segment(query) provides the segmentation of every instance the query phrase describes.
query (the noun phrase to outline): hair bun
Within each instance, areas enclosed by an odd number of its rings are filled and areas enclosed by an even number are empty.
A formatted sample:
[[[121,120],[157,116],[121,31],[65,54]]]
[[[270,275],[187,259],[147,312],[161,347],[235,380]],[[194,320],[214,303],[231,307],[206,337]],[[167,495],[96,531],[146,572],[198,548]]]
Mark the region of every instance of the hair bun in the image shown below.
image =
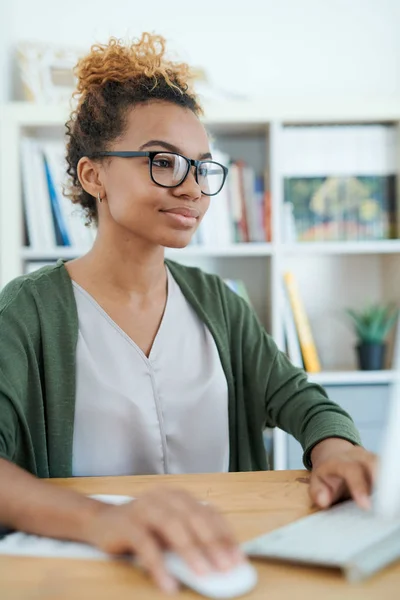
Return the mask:
[[[80,97],[81,102],[88,94],[95,93],[97,89],[101,88],[109,82],[123,83],[128,80],[144,78],[157,82],[157,76],[161,76],[172,86],[184,91],[188,90],[189,83],[192,79],[192,74],[187,64],[175,63],[166,59],[165,54],[165,39],[161,36],[145,32],[138,41],[134,41],[128,44],[119,39],[112,37],[107,44],[94,44],[87,55],[80,59],[75,68],[75,74],[77,78],[77,86],[75,95]]]

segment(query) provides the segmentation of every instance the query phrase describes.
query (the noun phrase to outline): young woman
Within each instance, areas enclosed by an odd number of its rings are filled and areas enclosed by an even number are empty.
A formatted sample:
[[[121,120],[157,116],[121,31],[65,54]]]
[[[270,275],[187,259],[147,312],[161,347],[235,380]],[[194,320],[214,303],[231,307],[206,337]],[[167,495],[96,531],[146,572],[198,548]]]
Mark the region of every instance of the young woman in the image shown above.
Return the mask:
[[[163,38],[144,34],[140,42],[125,46],[115,39],[105,46],[94,46],[77,67],[79,104],[67,124],[67,156],[71,198],[99,227],[94,247],[82,258],[46,268],[11,282],[0,296],[0,522],[7,526],[44,535],[85,541],[111,553],[135,552],[160,586],[169,591],[175,586],[163,568],[161,547],[172,547],[200,572],[211,565],[224,569],[242,559],[226,523],[211,507],[201,505],[181,490],[159,489],[123,507],[104,506],[96,501],[46,484],[42,479],[55,477],[254,470],[267,468],[262,433],[265,426],[278,426],[295,436],[303,445],[305,466],[313,468],[310,490],[312,500],[323,508],[350,493],[362,506],[368,503],[375,458],[359,446],[360,439],[349,416],[329,400],[321,388],[308,382],[304,372],[293,367],[260,325],[252,310],[215,276],[164,260],[164,247],[184,248],[190,241],[210,204],[225,182],[227,167],[213,162],[198,100],[188,85],[190,78],[188,67],[165,59]]]

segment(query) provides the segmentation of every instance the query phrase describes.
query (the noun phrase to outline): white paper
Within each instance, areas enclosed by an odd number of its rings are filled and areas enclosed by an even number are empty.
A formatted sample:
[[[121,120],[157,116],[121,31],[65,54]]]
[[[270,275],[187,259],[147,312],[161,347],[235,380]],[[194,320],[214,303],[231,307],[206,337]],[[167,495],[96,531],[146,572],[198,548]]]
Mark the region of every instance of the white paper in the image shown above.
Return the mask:
[[[111,560],[110,556],[93,547],[82,543],[65,541],[18,532],[9,535],[0,541],[0,555],[29,556],[40,557],[63,558],[73,558],[99,560]],[[90,497],[103,502],[113,504],[124,504],[135,499],[131,497],[119,495],[92,495]]]

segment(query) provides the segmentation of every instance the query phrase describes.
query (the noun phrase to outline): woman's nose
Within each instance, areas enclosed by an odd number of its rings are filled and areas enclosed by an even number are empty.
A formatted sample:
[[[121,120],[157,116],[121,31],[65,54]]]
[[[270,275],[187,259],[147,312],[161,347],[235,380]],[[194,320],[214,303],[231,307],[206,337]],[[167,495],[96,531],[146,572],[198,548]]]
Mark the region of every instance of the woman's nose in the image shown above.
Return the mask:
[[[191,167],[184,181],[180,185],[173,189],[174,195],[183,195],[193,200],[197,200],[201,198],[202,195],[200,186],[196,180],[195,173],[195,167]]]

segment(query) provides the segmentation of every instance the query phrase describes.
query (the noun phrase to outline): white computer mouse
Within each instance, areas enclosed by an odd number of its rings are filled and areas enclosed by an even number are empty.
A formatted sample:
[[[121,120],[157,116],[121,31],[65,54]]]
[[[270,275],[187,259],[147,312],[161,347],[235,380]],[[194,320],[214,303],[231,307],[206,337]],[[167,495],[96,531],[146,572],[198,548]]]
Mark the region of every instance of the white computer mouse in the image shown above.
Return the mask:
[[[193,572],[183,559],[171,552],[165,553],[165,562],[168,572],[183,584],[204,596],[217,599],[234,598],[246,594],[254,588],[258,579],[256,570],[248,561],[244,562],[228,571],[213,571],[203,575],[199,575]]]

